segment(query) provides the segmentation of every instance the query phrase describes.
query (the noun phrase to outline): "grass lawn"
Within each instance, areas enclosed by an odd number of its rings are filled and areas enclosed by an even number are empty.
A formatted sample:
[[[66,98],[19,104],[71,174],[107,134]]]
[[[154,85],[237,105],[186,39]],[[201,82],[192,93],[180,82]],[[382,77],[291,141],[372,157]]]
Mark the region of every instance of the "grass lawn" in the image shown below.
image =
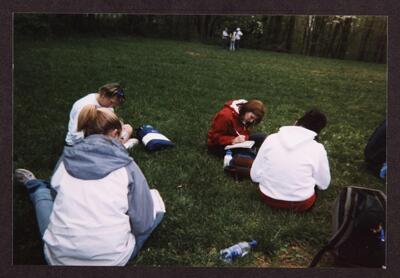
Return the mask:
[[[74,101],[108,82],[121,82],[128,97],[125,105],[117,110],[117,114],[133,125],[152,124],[176,144],[175,148],[149,154],[139,145],[130,153],[146,176],[151,187],[158,189],[165,202],[167,211],[163,221],[144,246],[140,254],[129,265],[158,266],[225,266],[218,258],[219,250],[239,241],[256,239],[259,243],[255,250],[245,257],[234,262],[232,266],[261,267],[305,267],[331,234],[331,206],[340,189],[349,185],[358,185],[385,190],[384,183],[366,171],[363,161],[363,150],[370,135],[386,115],[386,65],[318,58],[244,49],[233,53],[212,45],[182,42],[123,37],[119,38],[74,38],[62,40],[15,42],[14,57],[14,156],[14,168],[29,168],[40,178],[49,178],[63,148],[70,109]],[[317,203],[312,212],[301,215],[285,212],[273,211],[260,202],[256,186],[249,181],[236,182],[222,171],[222,161],[207,155],[205,143],[207,131],[213,116],[227,100],[236,98],[259,99],[265,102],[269,112],[255,131],[274,133],[280,126],[292,124],[307,108],[318,107],[328,115],[328,125],[320,137],[328,153],[331,169],[332,181],[328,190],[319,192]],[[13,264],[43,264],[42,247],[33,209],[25,190],[20,184],[14,183],[13,233]],[[332,263],[328,256],[321,265],[328,266]]]

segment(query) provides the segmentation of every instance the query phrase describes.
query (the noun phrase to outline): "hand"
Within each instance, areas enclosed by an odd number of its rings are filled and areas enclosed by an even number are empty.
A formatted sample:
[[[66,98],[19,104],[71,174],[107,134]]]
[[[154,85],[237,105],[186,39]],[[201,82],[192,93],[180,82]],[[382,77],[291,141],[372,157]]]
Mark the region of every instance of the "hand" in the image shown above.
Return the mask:
[[[232,142],[232,144],[236,144],[239,143],[246,141],[245,136],[243,135],[238,135],[240,136],[235,137]]]

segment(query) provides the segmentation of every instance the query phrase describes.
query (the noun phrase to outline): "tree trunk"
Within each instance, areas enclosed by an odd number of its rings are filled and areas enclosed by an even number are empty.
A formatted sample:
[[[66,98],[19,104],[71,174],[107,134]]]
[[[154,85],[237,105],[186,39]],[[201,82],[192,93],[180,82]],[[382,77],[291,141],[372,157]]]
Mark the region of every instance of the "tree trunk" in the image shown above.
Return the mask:
[[[314,21],[311,39],[311,42],[309,51],[308,55],[312,56],[316,55],[318,48],[317,50],[319,39],[323,36],[325,25],[325,17],[320,16],[316,16]]]
[[[344,26],[342,32],[340,40],[340,43],[338,47],[338,53],[337,58],[342,59],[344,59],[345,58],[348,45],[348,40],[351,29],[352,18],[346,18],[344,22]]]
[[[211,15],[209,21],[208,26],[208,30],[207,32],[208,38],[214,38],[216,22],[217,22],[217,17]]]
[[[292,48],[293,38],[294,29],[296,21],[296,17],[292,16],[290,16],[290,17],[287,29],[286,38],[285,48],[287,52],[290,52]]]
[[[358,55],[358,60],[364,60],[365,53],[371,33],[373,28],[374,22],[374,17],[372,17],[367,26],[367,30],[363,33],[360,43],[360,47]]]
[[[331,39],[329,43],[328,53],[328,57],[336,57],[335,48],[335,42],[340,29],[340,23],[333,23],[335,24],[333,32]]]
[[[267,16],[263,18],[263,40],[264,48],[269,49],[270,45],[272,31],[273,21],[273,16]]]
[[[281,33],[282,27],[282,16],[274,16],[274,21],[272,33],[272,42],[274,46],[274,48],[278,48],[276,47],[278,46]]]
[[[315,16],[308,16],[308,20],[307,20],[305,28],[306,28],[305,32],[303,54],[308,55],[309,55],[311,40],[311,38],[313,31],[315,19]]]
[[[378,37],[377,48],[374,54],[374,62],[380,63],[384,63],[386,60],[386,56],[387,28],[386,23],[385,21],[382,25],[382,26],[380,29],[380,34]]]

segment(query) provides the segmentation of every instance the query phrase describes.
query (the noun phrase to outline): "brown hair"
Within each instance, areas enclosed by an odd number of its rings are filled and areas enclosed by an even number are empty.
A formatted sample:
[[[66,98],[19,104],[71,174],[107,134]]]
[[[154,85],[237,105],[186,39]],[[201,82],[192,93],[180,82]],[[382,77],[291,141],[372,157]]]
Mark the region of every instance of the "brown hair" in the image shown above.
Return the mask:
[[[113,112],[106,108],[98,108],[94,105],[86,105],[81,111],[78,117],[78,126],[77,131],[83,131],[85,137],[94,134],[106,134],[112,130],[117,129],[120,133],[122,129],[121,121],[118,118]]]
[[[108,97],[109,98],[113,97],[114,93],[115,93],[121,89],[121,87],[119,83],[108,83],[99,88],[98,93],[102,96]]]
[[[247,112],[251,112],[255,114],[257,118],[254,123],[254,124],[258,124],[263,118],[265,114],[265,110],[266,110],[265,106],[262,101],[253,99],[255,100],[250,100],[246,103],[242,104],[240,108],[239,109],[239,114],[242,119]]]

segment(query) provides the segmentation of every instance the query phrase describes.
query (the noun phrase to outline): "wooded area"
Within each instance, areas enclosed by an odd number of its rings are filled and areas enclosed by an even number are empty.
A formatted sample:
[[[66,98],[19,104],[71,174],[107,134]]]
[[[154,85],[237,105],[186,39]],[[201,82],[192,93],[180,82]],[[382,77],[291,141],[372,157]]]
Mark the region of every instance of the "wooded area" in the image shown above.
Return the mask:
[[[349,59],[381,63],[386,63],[387,27],[387,17],[367,16],[229,16],[205,15],[136,15],[114,14],[15,14],[14,31],[16,40],[25,37],[41,39],[50,37],[67,36],[78,33],[106,36],[120,34],[156,38],[162,38],[191,41],[200,41],[205,43],[216,44],[220,41],[222,29],[226,26],[231,32],[239,26],[244,34],[241,41],[241,47],[300,54],[314,56],[343,59]]]

